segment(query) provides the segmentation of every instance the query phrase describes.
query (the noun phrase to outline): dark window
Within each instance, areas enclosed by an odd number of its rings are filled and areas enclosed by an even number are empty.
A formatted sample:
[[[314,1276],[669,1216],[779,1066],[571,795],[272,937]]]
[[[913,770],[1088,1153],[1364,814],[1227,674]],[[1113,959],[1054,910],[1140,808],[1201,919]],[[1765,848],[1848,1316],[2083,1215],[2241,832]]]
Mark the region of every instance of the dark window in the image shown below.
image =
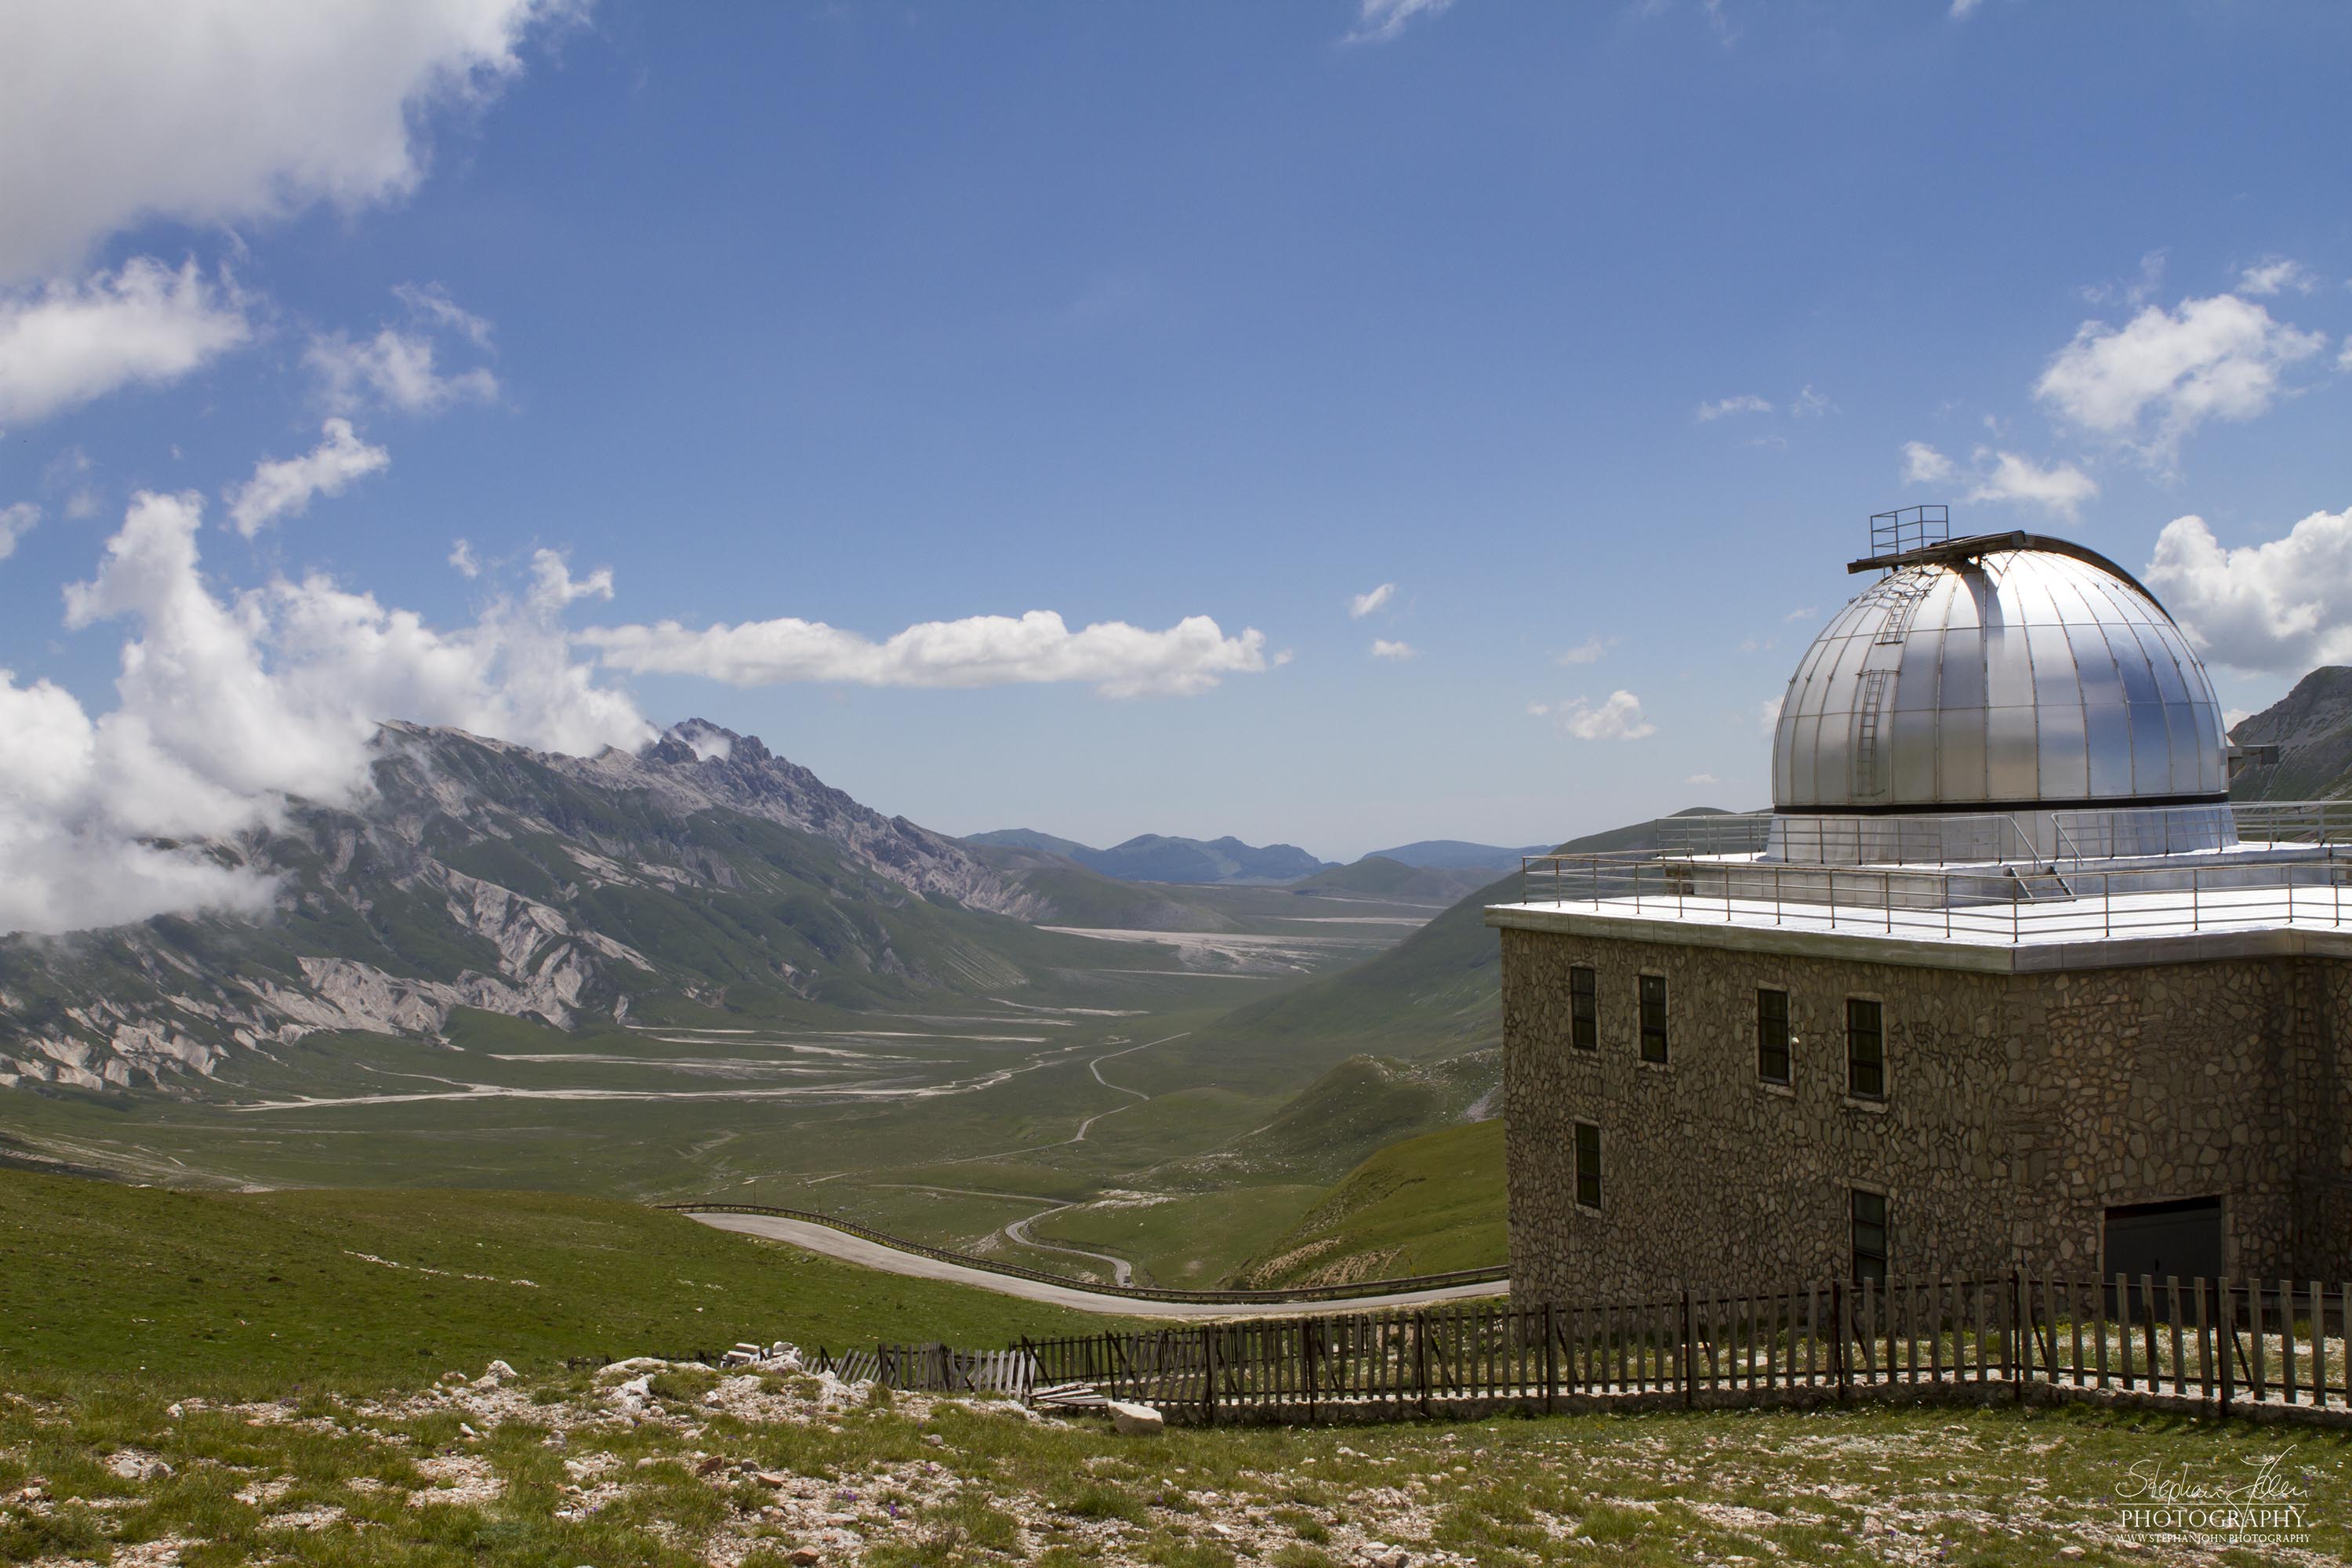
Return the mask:
[[[1758,1074],[1763,1081],[1787,1085],[1790,1077],[1789,1016],[1789,995],[1785,990],[1759,989],[1757,994],[1758,1025]]]
[[[1643,1060],[1663,1063],[1668,1059],[1667,1019],[1667,989],[1665,978],[1645,974],[1639,977],[1640,1051]]]
[[[1887,1238],[1887,1203],[1885,1195],[1854,1188],[1851,1193],[1852,1237],[1853,1279],[1857,1282],[1871,1281],[1883,1286],[1887,1279],[1888,1250]]]
[[[1591,967],[1572,967],[1570,972],[1571,1044],[1577,1048],[1590,1051],[1597,1048],[1597,973]]]
[[[1601,1206],[1601,1133],[1596,1124],[1575,1123],[1576,1202],[1582,1206],[1597,1208]]]
[[[1885,1096],[1885,1064],[1881,1004],[1875,1001],[1850,998],[1846,1003],[1849,1076],[1849,1093],[1858,1098],[1879,1099]]]

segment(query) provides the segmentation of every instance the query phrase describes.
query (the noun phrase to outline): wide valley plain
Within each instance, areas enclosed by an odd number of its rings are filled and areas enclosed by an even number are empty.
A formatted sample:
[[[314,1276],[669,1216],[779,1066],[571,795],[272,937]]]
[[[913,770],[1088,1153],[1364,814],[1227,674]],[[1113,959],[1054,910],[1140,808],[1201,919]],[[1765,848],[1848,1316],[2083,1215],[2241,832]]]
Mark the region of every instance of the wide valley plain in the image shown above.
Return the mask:
[[[943,994],[895,1011],[807,1007],[768,1018],[730,1013],[562,1030],[474,1010],[454,1015],[445,1041],[323,1033],[235,1054],[215,1074],[128,1095],[55,1089],[0,1097],[0,1152],[163,1184],[228,1188],[419,1185],[573,1192],[650,1203],[715,1199],[814,1210],[918,1239],[1088,1278],[1169,1285],[1213,1286],[1287,1227],[1378,1143],[1459,1118],[1479,1093],[1475,1064],[1359,1118],[1283,1119],[1286,1108],[1354,1049],[1345,1032],[1280,1050],[1260,1049],[1231,1015],[1377,955],[1422,929],[1443,905],[1243,886],[1186,889],[1227,920],[1219,932],[1064,928],[1066,949],[1097,961],[1052,970],[1046,983],[989,994]],[[1428,1060],[1485,1043],[1477,1026],[1444,1025],[1402,1049]]]

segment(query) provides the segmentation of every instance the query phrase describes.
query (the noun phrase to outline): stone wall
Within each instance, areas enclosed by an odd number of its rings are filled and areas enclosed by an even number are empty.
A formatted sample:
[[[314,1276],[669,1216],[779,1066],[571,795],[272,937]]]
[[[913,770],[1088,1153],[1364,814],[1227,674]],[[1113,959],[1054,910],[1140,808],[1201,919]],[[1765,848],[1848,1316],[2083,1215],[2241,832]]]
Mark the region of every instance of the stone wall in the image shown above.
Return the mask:
[[[2352,1275],[2343,1086],[2350,1075],[2336,1020],[2352,1018],[2352,963],[2260,958],[2018,976],[1507,928],[1503,932],[1506,1104],[1513,1279],[1532,1299],[1574,1300],[1696,1286],[1742,1287],[1844,1277],[1851,1269],[1850,1189],[1865,1186],[1888,1195],[1892,1272],[1997,1272],[2019,1266],[2086,1276],[2099,1267],[2104,1209],[2119,1205],[2223,1194],[2225,1256],[2233,1273]],[[1846,1095],[1844,1004],[1853,995],[1883,1003],[1887,1095],[1880,1103]],[[1757,1076],[1755,993],[1763,986],[1789,992],[1792,1072],[1785,1089]],[[1636,975],[1663,973],[1669,982],[1670,1061],[1662,1067],[1637,1059]],[[1599,972],[1599,1049],[1570,1047],[1568,968],[1581,963]],[[1573,1122],[1601,1128],[1602,1203],[1597,1213],[1574,1203]]]

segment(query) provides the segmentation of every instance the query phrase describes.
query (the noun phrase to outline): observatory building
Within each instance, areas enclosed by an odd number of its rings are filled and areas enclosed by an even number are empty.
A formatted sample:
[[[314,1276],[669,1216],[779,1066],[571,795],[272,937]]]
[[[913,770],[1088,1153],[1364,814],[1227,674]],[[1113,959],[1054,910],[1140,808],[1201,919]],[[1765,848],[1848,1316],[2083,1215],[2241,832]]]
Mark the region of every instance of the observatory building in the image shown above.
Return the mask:
[[[1631,1291],[1991,1271],[2331,1279],[2352,1275],[2352,850],[2331,842],[2352,826],[2346,805],[2232,805],[2220,709],[2196,653],[2153,595],[2122,568],[2078,544],[2026,532],[1948,539],[1940,507],[1874,518],[1872,553],[1847,569],[1877,575],[1812,641],[1790,681],[1774,733],[1770,814],[1667,819],[1656,851],[1530,858],[1518,901],[1486,911],[1501,937],[1512,1279],[1530,1300],[1577,1300]]]

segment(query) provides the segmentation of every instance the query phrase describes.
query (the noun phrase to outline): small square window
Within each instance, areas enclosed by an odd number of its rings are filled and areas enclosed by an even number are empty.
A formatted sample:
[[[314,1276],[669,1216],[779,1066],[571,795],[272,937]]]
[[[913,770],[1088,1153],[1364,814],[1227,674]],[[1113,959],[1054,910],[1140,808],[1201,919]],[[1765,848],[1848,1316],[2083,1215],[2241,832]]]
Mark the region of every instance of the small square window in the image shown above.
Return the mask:
[[[1786,1085],[1790,1081],[1790,1064],[1788,992],[1765,988],[1757,991],[1758,1042],[1758,1075],[1762,1081]]]
[[[1881,1004],[1875,1001],[1850,998],[1846,1003],[1849,1081],[1848,1092],[1856,1098],[1881,1099],[1885,1096],[1884,1037]]]
[[[1570,969],[1570,1043],[1576,1049],[1596,1050],[1598,1042],[1597,1016],[1597,972],[1590,967],[1576,966]]]
[[[1596,1124],[1575,1123],[1576,1200],[1579,1205],[1598,1209],[1601,1205],[1601,1133]]]
[[[1664,976],[1643,974],[1639,978],[1640,1053],[1643,1060],[1662,1063],[1668,1061],[1667,1014],[1667,984]]]
[[[1869,1281],[1883,1287],[1888,1276],[1887,1200],[1884,1194],[1858,1189],[1851,1189],[1853,1276],[1856,1283]]]

